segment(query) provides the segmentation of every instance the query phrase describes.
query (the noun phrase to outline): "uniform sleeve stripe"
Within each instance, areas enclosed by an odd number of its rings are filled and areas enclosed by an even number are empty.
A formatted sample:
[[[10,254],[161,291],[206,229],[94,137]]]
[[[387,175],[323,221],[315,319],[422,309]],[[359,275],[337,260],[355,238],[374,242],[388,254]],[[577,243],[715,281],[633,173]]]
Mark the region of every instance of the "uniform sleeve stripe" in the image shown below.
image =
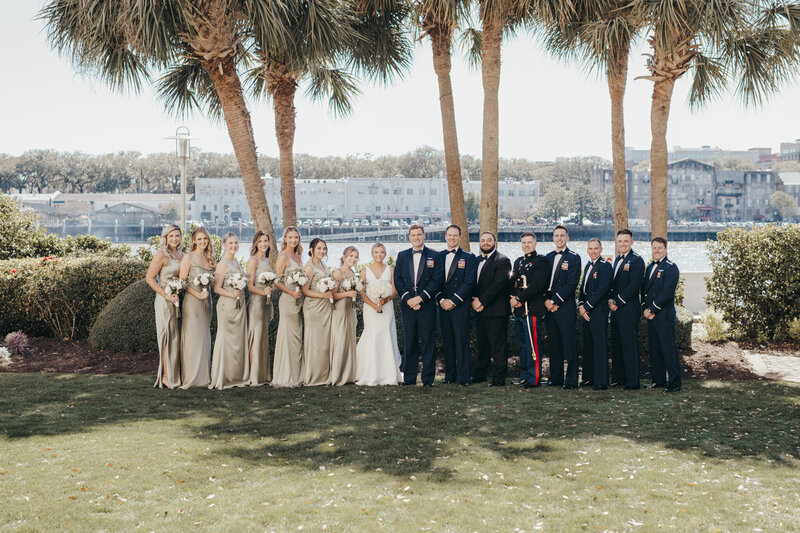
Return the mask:
[[[619,300],[624,304],[628,303],[618,295]]]
[[[661,310],[661,308],[654,303],[656,302],[653,302],[653,305],[656,309]]]

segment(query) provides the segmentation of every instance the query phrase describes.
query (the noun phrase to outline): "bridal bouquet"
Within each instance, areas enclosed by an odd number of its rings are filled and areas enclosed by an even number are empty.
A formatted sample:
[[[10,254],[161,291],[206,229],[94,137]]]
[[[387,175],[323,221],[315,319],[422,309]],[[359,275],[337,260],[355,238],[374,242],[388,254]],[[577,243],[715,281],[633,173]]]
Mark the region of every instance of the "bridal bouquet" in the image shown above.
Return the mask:
[[[336,282],[333,278],[329,276],[325,276],[318,281],[316,285],[316,290],[321,293],[327,292],[336,288]],[[333,298],[329,298],[332,307],[336,307]]]
[[[240,273],[233,273],[226,279],[223,285],[228,289],[239,290],[243,290],[247,285],[247,277]],[[236,308],[239,309],[241,305],[240,297],[236,297]]]
[[[206,272],[198,275],[194,277],[192,281],[192,285],[199,289],[201,292],[208,293],[209,291],[209,287],[213,282],[214,278],[211,273]],[[207,307],[209,306],[208,296],[204,300],[204,306]]]
[[[374,302],[388,297],[392,295],[393,289],[390,283],[379,278],[378,280],[372,281],[367,284],[366,291],[367,296]],[[382,313],[382,309],[377,312]]]
[[[299,269],[294,268],[292,269],[287,269],[282,277],[284,284],[292,284],[298,287],[298,289],[308,283],[308,278],[304,272]],[[297,306],[299,307],[302,302],[302,297],[295,300]]]
[[[257,283],[266,287],[270,287],[274,284],[277,279],[277,275],[271,271],[264,271],[259,274],[256,279]]]
[[[186,282],[178,278],[173,277],[169,277],[166,281],[164,289],[166,295],[178,294],[186,288]],[[180,318],[180,304],[176,302],[174,304],[176,308],[178,318]]]
[[[344,278],[341,283],[341,288],[345,291],[349,291],[354,290],[360,293],[360,292],[364,290],[364,284],[362,280],[358,277],[353,277],[351,278]],[[355,298],[351,302],[351,306],[355,307]]]

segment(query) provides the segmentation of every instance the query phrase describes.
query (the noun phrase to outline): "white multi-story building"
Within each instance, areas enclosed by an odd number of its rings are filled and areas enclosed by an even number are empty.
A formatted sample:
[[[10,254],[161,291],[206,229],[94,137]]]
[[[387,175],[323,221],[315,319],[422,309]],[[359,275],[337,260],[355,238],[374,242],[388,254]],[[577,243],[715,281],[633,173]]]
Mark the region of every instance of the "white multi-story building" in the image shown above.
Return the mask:
[[[442,178],[416,179],[399,176],[390,178],[295,179],[295,194],[298,220],[313,219],[349,221],[355,218],[374,220],[387,219],[410,220],[425,218],[435,221],[449,220],[450,214],[447,180]],[[251,219],[241,179],[228,178],[197,178],[195,182],[194,208],[192,212],[201,219],[212,223]],[[518,181],[502,180],[499,185],[499,210],[501,216],[527,217],[539,197],[539,183],[535,181]],[[279,178],[265,177],[264,188],[273,221],[282,219]],[[465,195],[473,193],[479,196],[481,183],[477,181],[463,181]]]

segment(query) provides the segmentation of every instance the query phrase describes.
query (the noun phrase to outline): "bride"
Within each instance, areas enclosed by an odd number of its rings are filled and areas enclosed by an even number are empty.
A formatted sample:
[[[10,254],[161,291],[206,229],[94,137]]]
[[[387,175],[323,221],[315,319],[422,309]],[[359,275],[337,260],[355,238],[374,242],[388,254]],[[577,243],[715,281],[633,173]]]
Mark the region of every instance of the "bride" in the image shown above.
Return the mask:
[[[377,243],[372,246],[371,253],[373,262],[362,270],[361,275],[365,288],[360,295],[364,302],[363,315],[364,328],[356,348],[356,385],[396,385],[402,378],[399,368],[401,359],[398,347],[394,308],[392,301],[397,293],[394,285],[392,268],[384,264],[386,250],[383,244]],[[378,279],[391,284],[393,290],[391,296],[373,302],[367,295],[366,287]]]

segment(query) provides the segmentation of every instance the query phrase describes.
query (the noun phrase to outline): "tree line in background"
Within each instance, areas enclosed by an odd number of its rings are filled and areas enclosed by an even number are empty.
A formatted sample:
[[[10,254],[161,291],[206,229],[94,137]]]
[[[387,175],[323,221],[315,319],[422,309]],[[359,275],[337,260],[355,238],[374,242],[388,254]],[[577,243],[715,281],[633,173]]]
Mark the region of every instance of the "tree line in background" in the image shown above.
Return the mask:
[[[650,46],[644,79],[653,83],[651,114],[651,220],[653,235],[667,236],[667,129],[674,85],[680,77],[691,77],[689,104],[696,107],[731,90],[747,104],[757,103],[795,77],[800,60],[800,3],[796,0],[420,0],[204,0],[88,2],[77,0],[49,0],[39,15],[46,21],[49,42],[56,51],[70,57],[78,70],[93,73],[114,87],[138,89],[157,75],[156,88],[168,111],[179,115],[198,108],[227,126],[255,225],[274,238],[271,218],[261,184],[248,98],[271,97],[279,155],[284,228],[297,222],[294,189],[295,95],[301,85],[312,98],[326,99],[337,114],[350,112],[361,79],[388,83],[411,64],[414,39],[430,38],[437,81],[452,221],[464,228],[466,217],[452,93],[450,70],[453,43],[460,41],[474,65],[480,65],[484,91],[481,169],[480,223],[483,230],[497,231],[499,175],[499,92],[502,40],[509,35],[529,30],[555,56],[582,62],[607,76],[611,108],[611,131],[614,177],[615,225],[627,227],[627,195],[625,171],[623,102],[631,47],[637,39],[645,38]],[[531,98],[532,105],[553,105]],[[464,231],[461,245],[469,244]]]

